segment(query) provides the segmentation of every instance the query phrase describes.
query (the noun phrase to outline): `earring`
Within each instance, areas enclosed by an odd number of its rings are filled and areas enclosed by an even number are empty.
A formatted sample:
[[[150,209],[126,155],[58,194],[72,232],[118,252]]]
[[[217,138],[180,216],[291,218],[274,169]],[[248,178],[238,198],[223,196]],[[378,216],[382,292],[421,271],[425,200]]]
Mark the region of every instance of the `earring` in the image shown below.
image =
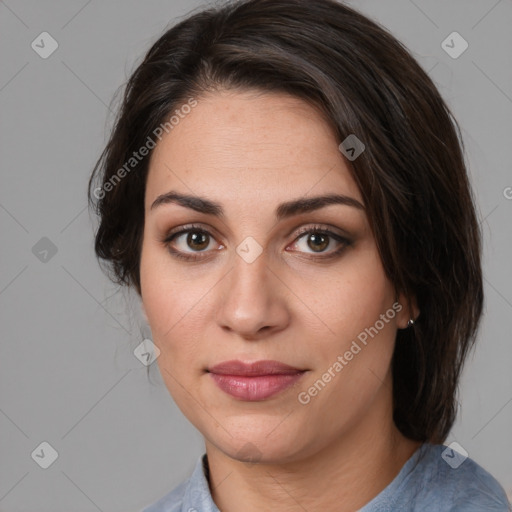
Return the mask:
[[[413,318],[411,318],[408,320],[407,327],[411,327],[415,322]]]

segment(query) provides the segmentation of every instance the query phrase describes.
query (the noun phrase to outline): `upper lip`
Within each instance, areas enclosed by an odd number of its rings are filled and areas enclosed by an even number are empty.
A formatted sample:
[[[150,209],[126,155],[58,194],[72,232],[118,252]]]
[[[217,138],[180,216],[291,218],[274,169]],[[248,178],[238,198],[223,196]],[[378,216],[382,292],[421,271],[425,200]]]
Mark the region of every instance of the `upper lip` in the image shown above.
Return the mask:
[[[273,375],[287,375],[299,373],[305,371],[277,361],[271,360],[262,360],[250,363],[245,363],[239,360],[233,360],[229,361],[226,361],[207,368],[210,373],[225,375],[252,376]]]

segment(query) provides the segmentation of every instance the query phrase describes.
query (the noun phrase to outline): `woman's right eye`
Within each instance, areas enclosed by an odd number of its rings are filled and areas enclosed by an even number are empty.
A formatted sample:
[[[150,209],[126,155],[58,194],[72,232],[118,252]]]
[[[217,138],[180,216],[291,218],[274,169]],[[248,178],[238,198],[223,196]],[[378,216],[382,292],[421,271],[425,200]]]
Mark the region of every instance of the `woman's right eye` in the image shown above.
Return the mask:
[[[195,260],[205,257],[200,255],[200,253],[208,252],[212,241],[215,242],[213,235],[204,229],[195,227],[190,227],[180,230],[167,236],[164,242],[171,254],[178,258],[186,260]],[[192,248],[192,251],[187,250]]]

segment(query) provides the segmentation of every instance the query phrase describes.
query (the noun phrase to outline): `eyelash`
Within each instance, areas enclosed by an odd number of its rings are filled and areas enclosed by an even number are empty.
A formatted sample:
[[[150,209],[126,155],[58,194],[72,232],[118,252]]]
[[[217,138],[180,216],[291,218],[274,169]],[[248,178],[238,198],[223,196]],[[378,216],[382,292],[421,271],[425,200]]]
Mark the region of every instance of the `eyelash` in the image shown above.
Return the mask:
[[[209,251],[198,251],[191,253],[184,253],[171,248],[171,244],[178,236],[192,232],[204,234],[214,239],[212,234],[207,230],[197,225],[187,225],[178,231],[168,233],[162,242],[172,256],[185,261],[195,261],[206,258],[200,255]],[[308,258],[315,260],[326,260],[334,258],[341,254],[345,248],[353,244],[350,240],[324,227],[315,224],[314,226],[302,228],[296,233],[296,237],[293,243],[295,243],[306,234],[321,234],[333,239],[342,245],[339,248],[331,252],[326,256],[308,256]]]

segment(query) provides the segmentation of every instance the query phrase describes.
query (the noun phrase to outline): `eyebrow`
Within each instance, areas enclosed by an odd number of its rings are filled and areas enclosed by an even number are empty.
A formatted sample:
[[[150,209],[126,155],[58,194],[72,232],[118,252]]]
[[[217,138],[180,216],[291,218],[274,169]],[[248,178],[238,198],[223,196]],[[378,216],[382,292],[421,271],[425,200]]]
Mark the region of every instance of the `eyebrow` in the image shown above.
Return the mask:
[[[365,211],[364,206],[357,200],[351,197],[340,194],[329,194],[305,198],[300,198],[282,203],[276,208],[275,215],[277,220],[281,220],[298,214],[305,213],[320,209],[329,205],[338,204],[353,207]],[[221,205],[217,202],[204,198],[198,196],[182,194],[175,191],[171,191],[158,196],[151,205],[150,210],[154,209],[161,205],[174,203],[201,213],[220,217],[224,217],[224,211]]]

